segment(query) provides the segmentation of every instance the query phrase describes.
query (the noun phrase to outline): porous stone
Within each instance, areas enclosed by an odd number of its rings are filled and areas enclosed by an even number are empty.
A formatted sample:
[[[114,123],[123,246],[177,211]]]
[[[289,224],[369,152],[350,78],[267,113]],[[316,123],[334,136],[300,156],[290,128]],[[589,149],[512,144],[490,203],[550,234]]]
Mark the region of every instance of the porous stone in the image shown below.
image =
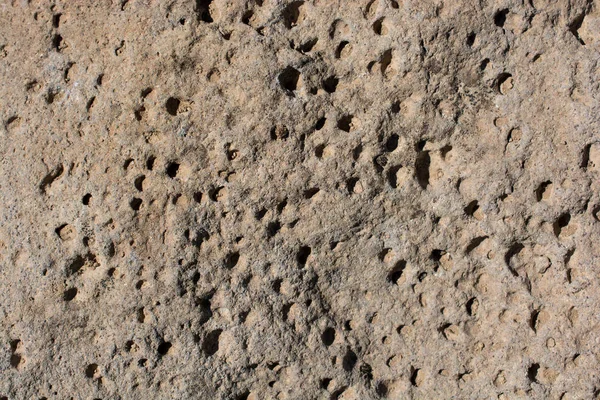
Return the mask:
[[[599,397],[600,293],[598,267],[600,263],[600,4],[592,0],[247,0],[119,0],[87,1],[6,0],[0,7],[0,400],[27,399],[590,399]]]

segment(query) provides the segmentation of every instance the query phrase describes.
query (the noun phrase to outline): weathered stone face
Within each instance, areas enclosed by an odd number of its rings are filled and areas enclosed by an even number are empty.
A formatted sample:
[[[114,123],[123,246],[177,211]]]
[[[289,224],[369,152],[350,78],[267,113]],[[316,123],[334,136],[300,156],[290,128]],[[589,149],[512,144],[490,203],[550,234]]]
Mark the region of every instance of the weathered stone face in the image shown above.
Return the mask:
[[[600,4],[584,0],[379,0],[338,2],[327,0],[45,1],[12,0],[0,6],[0,399],[357,399],[594,398],[598,395],[600,320],[599,260],[600,252]]]

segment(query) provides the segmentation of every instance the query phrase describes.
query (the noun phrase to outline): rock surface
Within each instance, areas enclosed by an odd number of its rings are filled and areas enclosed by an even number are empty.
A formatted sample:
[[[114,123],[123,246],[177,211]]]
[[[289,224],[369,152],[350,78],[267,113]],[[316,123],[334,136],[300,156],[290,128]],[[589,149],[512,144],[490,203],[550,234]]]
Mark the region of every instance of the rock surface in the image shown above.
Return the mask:
[[[0,399],[17,399],[585,399],[598,398],[600,389],[600,5],[595,0],[368,0],[360,1],[192,0],[46,1],[8,0],[0,6]]]

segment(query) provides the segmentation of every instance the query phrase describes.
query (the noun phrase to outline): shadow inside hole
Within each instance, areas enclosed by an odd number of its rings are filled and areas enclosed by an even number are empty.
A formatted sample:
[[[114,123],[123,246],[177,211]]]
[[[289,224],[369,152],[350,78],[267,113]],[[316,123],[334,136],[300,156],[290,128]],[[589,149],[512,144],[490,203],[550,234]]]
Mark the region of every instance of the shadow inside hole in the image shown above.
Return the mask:
[[[333,76],[330,77],[324,80],[322,85],[324,90],[328,93],[333,93],[336,91],[339,80],[337,77]]]
[[[338,121],[337,125],[339,129],[346,132],[350,132],[352,125],[353,116],[351,115],[346,115],[341,117]]]
[[[168,98],[165,104],[166,111],[167,111],[169,115],[176,116],[177,115],[180,104],[180,100],[176,98],[172,97]]]
[[[504,9],[497,11],[495,15],[494,16],[494,24],[499,27],[503,27],[506,21],[506,18],[508,14],[509,10],[507,9]]]
[[[288,66],[279,74],[278,79],[279,83],[282,88],[290,93],[297,90],[300,77],[300,72],[294,68],[290,66]]]

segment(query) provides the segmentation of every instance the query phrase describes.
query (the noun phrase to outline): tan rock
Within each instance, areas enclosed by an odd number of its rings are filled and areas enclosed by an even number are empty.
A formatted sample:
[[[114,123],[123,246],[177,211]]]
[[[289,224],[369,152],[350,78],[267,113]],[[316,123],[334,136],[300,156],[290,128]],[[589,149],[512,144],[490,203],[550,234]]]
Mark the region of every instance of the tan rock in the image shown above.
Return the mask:
[[[387,399],[592,398],[597,385],[600,292],[598,276],[600,253],[600,181],[599,4],[585,0],[472,1],[460,0],[147,0],[73,1],[13,0],[0,3],[0,399]]]

